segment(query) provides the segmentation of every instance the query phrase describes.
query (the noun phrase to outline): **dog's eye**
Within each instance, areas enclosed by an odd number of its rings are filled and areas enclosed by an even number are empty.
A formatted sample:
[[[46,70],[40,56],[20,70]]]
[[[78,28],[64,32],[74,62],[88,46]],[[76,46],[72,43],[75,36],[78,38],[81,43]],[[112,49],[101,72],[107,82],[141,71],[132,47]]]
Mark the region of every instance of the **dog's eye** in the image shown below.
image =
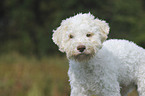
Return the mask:
[[[74,36],[70,34],[69,37],[71,40]]]
[[[85,35],[88,37],[91,37],[93,35],[89,33]]]

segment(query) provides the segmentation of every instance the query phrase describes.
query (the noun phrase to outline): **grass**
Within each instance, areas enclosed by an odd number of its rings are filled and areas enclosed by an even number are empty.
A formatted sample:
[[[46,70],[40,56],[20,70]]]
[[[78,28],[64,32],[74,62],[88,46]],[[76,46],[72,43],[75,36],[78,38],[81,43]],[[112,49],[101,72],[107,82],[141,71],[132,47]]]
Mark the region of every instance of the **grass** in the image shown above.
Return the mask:
[[[67,73],[68,67],[68,62],[65,57],[54,56],[50,57],[43,57],[42,59],[38,60],[34,57],[25,57],[20,55],[16,53],[13,53],[9,54],[0,56],[0,96],[69,96],[70,94],[70,90]],[[137,96],[135,91],[128,96]]]
[[[44,57],[43,59],[39,60],[33,57],[27,58],[15,53],[12,54],[0,56],[0,96],[69,96],[70,91],[67,73],[68,68],[67,59],[66,61],[65,57]]]

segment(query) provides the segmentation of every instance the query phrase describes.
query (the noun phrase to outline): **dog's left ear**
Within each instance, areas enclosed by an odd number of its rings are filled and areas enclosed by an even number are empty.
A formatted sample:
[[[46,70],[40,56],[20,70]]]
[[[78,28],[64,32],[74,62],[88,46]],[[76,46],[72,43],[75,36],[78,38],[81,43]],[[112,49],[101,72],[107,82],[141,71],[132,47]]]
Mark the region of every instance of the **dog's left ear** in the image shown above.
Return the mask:
[[[105,22],[105,21],[97,19],[95,19],[97,23],[97,26],[99,26],[101,32],[102,38],[101,40],[102,42],[107,39],[108,36],[107,36],[109,33],[110,28],[108,24],[108,23]]]
[[[52,38],[52,39],[54,43],[58,46],[60,51],[63,52],[64,52],[64,45],[62,44],[63,40],[63,36],[65,32],[64,33],[64,28],[60,26],[61,27],[59,27],[55,30],[52,31],[54,32]]]

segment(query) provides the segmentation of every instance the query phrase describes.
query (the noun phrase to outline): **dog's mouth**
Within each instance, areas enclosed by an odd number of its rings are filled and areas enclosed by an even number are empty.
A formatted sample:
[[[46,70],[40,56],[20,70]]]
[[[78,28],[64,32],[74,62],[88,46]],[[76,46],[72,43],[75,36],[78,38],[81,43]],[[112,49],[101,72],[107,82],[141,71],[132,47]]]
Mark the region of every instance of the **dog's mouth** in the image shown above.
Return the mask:
[[[80,62],[81,61],[87,61],[92,57],[94,56],[91,54],[84,53],[80,53],[78,54],[73,56],[73,57],[75,60]]]
[[[68,60],[69,59],[74,60],[79,62],[83,62],[86,61],[86,62],[90,60],[90,59],[94,57],[95,53],[97,52],[96,48],[92,47],[87,47],[86,49],[82,51],[80,50],[73,50],[73,49],[70,51],[66,52]]]

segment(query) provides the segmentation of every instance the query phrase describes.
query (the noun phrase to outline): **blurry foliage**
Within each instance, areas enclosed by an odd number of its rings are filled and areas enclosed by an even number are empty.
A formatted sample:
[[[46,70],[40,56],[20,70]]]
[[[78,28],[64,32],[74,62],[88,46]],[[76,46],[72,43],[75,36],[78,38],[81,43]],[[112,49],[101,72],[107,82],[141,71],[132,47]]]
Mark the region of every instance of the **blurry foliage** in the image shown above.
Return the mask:
[[[57,28],[62,20],[64,19],[80,12],[90,12],[95,15],[95,16],[105,20],[109,23],[111,29],[109,37],[112,38],[123,38],[131,40],[135,42],[144,47],[145,47],[145,17],[145,1],[143,0],[1,0],[0,7],[0,14],[1,12],[0,19],[0,52],[3,53],[13,51],[17,51],[23,54],[34,55],[38,56],[55,54],[54,53],[54,49],[55,51],[57,47],[54,44],[51,39],[52,34],[52,30]]]

